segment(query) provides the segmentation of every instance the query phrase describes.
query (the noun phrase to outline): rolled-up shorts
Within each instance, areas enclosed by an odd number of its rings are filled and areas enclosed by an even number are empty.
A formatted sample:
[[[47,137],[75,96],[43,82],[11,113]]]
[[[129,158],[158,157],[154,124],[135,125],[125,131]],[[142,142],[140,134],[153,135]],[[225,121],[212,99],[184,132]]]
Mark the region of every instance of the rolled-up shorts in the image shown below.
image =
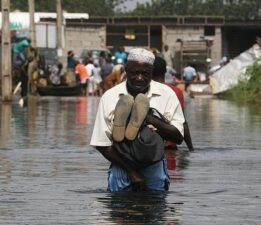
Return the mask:
[[[142,176],[143,176],[147,190],[152,191],[167,191],[169,188],[169,178],[166,165],[166,160],[164,159],[160,161],[139,171]],[[130,180],[126,171],[120,167],[114,164],[111,164],[111,165],[108,172],[108,191],[112,192],[123,191],[130,191],[132,190],[132,186]]]

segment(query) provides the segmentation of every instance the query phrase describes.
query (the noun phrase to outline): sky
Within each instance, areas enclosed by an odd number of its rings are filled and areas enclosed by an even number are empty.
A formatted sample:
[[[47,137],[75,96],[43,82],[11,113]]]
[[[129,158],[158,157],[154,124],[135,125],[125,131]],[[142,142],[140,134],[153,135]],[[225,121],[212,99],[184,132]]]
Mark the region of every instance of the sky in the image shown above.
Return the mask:
[[[136,6],[136,3],[139,2],[141,4],[152,1],[150,0],[128,0],[123,4],[121,6],[121,8],[127,7],[126,8],[127,11],[133,10]]]

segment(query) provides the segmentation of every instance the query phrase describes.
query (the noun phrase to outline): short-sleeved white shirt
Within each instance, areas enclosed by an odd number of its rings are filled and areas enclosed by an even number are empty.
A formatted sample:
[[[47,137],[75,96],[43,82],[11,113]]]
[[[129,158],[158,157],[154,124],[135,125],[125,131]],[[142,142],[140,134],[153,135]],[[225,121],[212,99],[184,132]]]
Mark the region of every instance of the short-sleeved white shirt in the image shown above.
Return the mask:
[[[95,146],[112,146],[112,132],[114,113],[115,108],[120,96],[129,94],[126,87],[126,81],[119,84],[105,92],[101,98],[98,109],[92,135],[90,145]],[[169,120],[171,124],[175,126],[180,132],[183,136],[183,128],[184,118],[181,106],[177,97],[175,93],[171,88],[164,84],[158,83],[160,82],[151,81],[149,91],[145,94],[149,99],[150,103],[150,107],[156,108],[157,110]]]

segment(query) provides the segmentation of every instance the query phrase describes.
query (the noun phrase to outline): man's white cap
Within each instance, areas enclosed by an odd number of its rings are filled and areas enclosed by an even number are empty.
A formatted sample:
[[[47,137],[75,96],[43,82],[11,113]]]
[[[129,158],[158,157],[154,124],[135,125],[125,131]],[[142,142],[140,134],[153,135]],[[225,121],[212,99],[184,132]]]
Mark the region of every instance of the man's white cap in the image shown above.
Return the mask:
[[[155,58],[154,54],[151,52],[145,49],[141,48],[135,48],[130,50],[128,56],[127,61],[134,61],[143,63],[147,63],[153,65]]]

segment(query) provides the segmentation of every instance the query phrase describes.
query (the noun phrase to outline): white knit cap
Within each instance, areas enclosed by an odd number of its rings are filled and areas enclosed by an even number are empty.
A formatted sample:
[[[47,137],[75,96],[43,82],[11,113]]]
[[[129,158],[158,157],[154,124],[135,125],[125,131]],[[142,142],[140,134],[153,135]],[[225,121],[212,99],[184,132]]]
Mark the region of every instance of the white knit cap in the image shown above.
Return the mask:
[[[153,65],[155,58],[154,54],[151,52],[145,49],[141,48],[135,48],[131,50],[130,49],[128,56],[127,61],[135,61],[143,63],[147,63]]]

